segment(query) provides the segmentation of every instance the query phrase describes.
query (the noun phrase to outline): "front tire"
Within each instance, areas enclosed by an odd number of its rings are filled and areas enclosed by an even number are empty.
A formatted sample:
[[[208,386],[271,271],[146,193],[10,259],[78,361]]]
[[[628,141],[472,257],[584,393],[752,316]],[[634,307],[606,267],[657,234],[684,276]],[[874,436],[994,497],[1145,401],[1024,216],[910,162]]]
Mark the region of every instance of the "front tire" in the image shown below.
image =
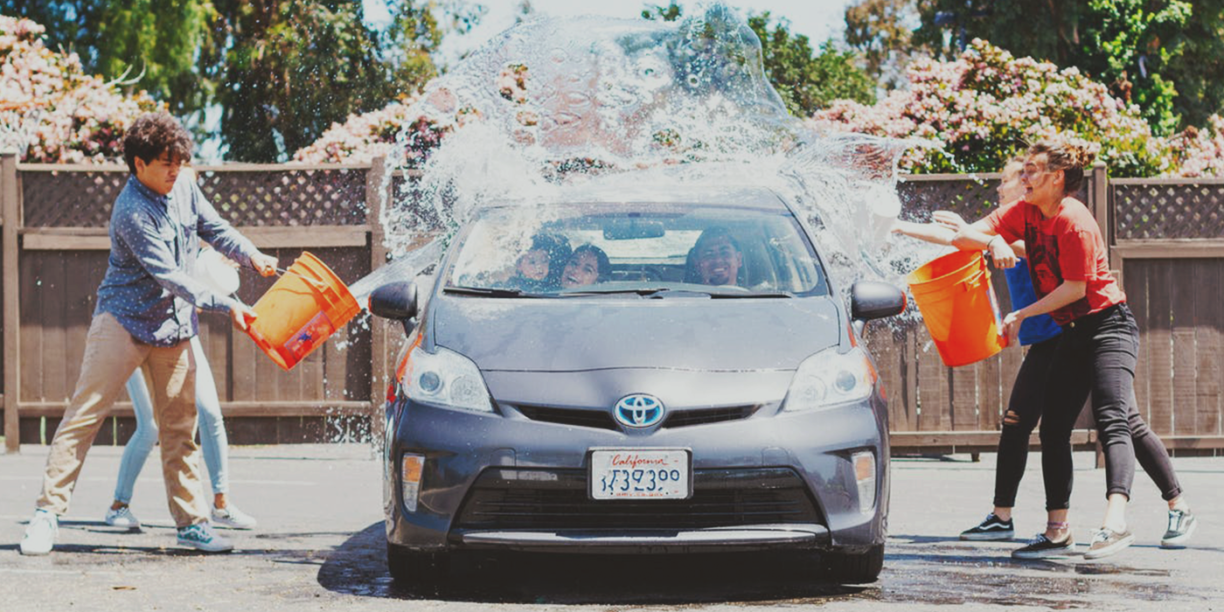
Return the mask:
[[[444,552],[424,552],[416,551],[387,542],[387,562],[390,575],[398,585],[414,587],[436,588],[446,584],[449,576],[449,555]]]
[[[884,544],[871,547],[865,553],[825,553],[824,559],[825,570],[832,579],[842,584],[863,584],[875,582],[882,570],[884,555]]]

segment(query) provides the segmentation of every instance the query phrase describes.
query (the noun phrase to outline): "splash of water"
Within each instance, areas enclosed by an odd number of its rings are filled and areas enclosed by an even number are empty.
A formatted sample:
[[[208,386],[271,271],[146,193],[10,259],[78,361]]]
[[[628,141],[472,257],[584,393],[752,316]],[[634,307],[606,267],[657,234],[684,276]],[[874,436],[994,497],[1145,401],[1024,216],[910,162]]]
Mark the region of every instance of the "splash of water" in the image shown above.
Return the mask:
[[[447,135],[424,164],[422,177],[384,206],[382,219],[389,248],[398,261],[354,285],[365,293],[388,279],[414,274],[439,257],[441,245],[482,205],[517,201],[529,206],[557,199],[565,186],[609,182],[656,188],[663,194],[699,181],[703,186],[752,183],[774,189],[800,209],[809,232],[828,255],[842,288],[862,277],[894,281],[936,253],[928,246],[890,241],[888,231],[901,207],[895,188],[898,158],[910,147],[931,145],[925,141],[899,141],[854,134],[818,132],[789,114],[764,74],[759,40],[735,10],[714,3],[686,19],[672,23],[587,16],[527,22],[500,34],[447,75],[433,81],[414,111],[434,122],[435,131],[403,130],[394,157],[404,167],[431,143],[421,139],[441,131]],[[530,228],[506,228],[506,239],[526,244]],[[430,251],[412,250],[429,243]]]

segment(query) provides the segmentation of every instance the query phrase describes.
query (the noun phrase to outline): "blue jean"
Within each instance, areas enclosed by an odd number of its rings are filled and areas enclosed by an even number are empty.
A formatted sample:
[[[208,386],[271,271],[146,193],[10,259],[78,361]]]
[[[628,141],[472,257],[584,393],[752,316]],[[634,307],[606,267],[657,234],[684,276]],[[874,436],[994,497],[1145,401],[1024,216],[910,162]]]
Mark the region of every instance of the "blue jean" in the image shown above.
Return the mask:
[[[196,363],[196,402],[200,445],[214,493],[228,493],[228,443],[215,382],[197,335],[190,342]],[[158,428],[153,415],[152,403],[142,371],[138,368],[128,380],[126,388],[132,400],[137,423],[137,428],[125,447],[120,466],[114,499],[123,503],[130,503],[136,479],[141,471],[149,454],[158,441]]]

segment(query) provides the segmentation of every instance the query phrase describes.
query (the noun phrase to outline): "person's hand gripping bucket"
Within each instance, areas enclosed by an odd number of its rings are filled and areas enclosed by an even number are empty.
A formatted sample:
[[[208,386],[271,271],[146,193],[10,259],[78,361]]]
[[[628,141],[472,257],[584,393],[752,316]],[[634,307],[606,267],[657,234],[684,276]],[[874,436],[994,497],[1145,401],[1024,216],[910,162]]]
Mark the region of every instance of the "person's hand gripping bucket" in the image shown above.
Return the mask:
[[[289,370],[327,340],[338,329],[344,326],[360,311],[360,307],[346,285],[321,261],[309,252],[304,253],[289,267],[253,307],[254,317],[246,331],[259,347],[282,369]],[[273,263],[273,272],[277,271]]]
[[[1007,346],[1008,340],[1003,334],[998,305],[990,281],[990,274],[982,254],[977,251],[957,251],[933,260],[911,273],[907,279],[916,304],[944,363],[950,367],[969,364],[991,357]]]

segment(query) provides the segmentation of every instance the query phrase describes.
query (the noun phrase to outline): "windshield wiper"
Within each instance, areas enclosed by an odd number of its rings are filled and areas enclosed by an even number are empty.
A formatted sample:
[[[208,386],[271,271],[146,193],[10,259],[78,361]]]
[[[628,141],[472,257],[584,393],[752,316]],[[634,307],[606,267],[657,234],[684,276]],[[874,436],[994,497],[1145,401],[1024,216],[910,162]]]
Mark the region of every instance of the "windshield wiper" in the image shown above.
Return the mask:
[[[664,287],[656,287],[654,288],[631,288],[597,289],[590,289],[575,291],[566,291],[559,294],[560,297],[581,296],[602,295],[633,294],[641,296],[652,296],[664,292],[674,291],[672,289]]]
[[[488,297],[519,297],[530,298],[539,297],[537,294],[525,293],[521,290],[517,289],[456,286],[448,286],[443,289],[444,292],[465,295]]]
[[[685,288],[681,289],[664,287],[655,287],[651,288],[626,288],[592,289],[564,292],[558,297],[628,294],[638,295],[644,297],[661,297],[661,294],[666,293],[670,296],[707,296],[712,299],[776,298],[792,298],[796,296],[792,293],[786,292],[732,292],[718,291],[716,287],[711,287],[709,291],[693,288]]]
[[[736,292],[730,293],[715,292],[710,294],[711,299],[737,299],[760,298],[792,298],[796,297],[793,293],[785,292],[765,292],[743,293]]]

